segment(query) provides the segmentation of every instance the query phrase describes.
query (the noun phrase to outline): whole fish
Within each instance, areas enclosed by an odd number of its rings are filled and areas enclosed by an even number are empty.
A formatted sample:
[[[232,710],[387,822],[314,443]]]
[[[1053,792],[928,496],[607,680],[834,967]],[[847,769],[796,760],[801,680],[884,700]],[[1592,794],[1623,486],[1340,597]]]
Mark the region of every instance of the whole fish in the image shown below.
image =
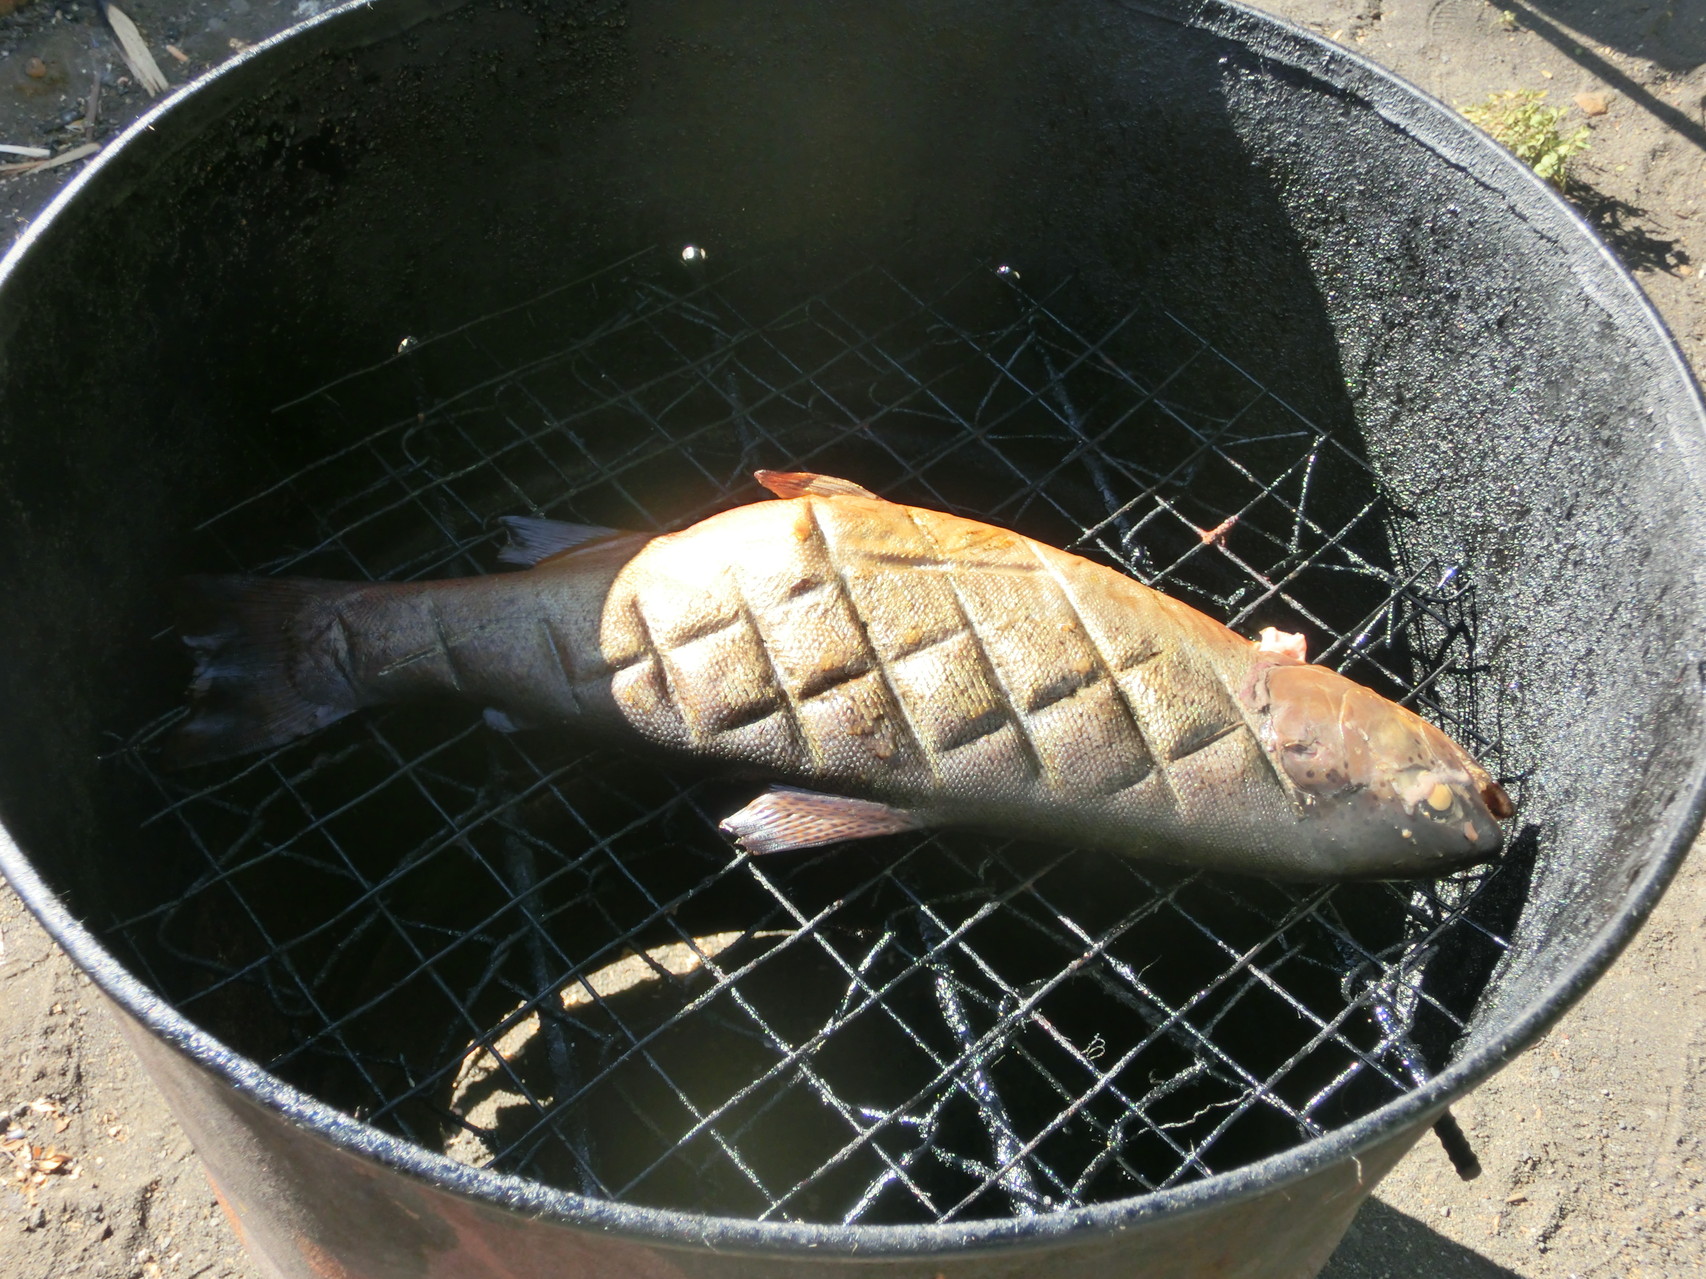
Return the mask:
[[[1420,717],[1331,670],[1308,664],[1285,636],[1255,644],[1193,609],[1108,568],[989,524],[883,500],[848,480],[760,470],[756,478],[780,499],[733,508],[674,534],[652,536],[530,519],[508,520],[516,542],[503,558],[533,566],[526,572],[401,585],[219,576],[186,581],[185,640],[197,657],[192,714],[168,748],[180,763],[203,762],[281,744],[373,704],[450,694],[484,707],[495,728],[569,726],[777,782],[722,827],[755,854],[928,827],[969,826],[1268,877],[1316,879],[1434,875],[1494,854],[1511,801],[1464,749]]]

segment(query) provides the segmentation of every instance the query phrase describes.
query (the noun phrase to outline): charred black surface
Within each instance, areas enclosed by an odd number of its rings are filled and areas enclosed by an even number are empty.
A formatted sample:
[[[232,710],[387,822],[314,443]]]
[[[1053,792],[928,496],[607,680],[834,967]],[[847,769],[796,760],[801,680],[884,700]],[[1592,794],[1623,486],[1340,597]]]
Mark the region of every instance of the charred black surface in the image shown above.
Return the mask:
[[[342,1257],[454,1255],[456,1233],[548,1240],[560,1229],[407,1184],[279,1121],[273,1110],[430,1180],[569,1224],[648,1240],[599,1257],[717,1272],[704,1233],[794,1267],[806,1248],[943,1255],[1004,1239],[1066,1242],[1038,1267],[1089,1272],[1125,1248],[1205,1266],[1222,1243],[1260,1239],[1277,1273],[1325,1255],[1372,1178],[1463,1089],[1553,1018],[1628,936],[1699,822],[1702,414],[1693,384],[1633,286],[1554,197],[1459,124],[1354,58],[1222,5],[726,4],[407,5],[349,10],[216,76],[107,158],[7,269],[0,333],[0,529],[10,556],[0,675],[0,816],[50,888],[168,1003],[135,986],[40,888],[23,885],[86,966],[200,1064],[149,1046],[214,1167],[255,1204],[281,1197],[272,1246],[309,1234]],[[640,529],[675,526],[737,499],[756,465],[843,473],[889,497],[966,512],[1105,559],[1243,628],[1304,630],[1313,652],[1389,695],[1409,695],[1512,783],[1520,834],[1497,867],[1446,884],[1310,890],[1139,873],[1115,861],[987,842],[906,842],[763,863],[732,858],[713,825],[750,793],[575,743],[498,737],[461,714],[420,711],[349,720],[257,763],[163,779],[147,750],[188,671],[165,629],[168,579],[195,570],[406,578],[489,571],[505,512]],[[351,1229],[363,1201],[306,1185],[354,1177],[374,1196],[375,1237]],[[392,1133],[535,1181],[453,1169]],[[512,1063],[481,1083],[470,1064],[512,1031]],[[644,981],[602,992],[624,955]],[[734,933],[726,968],[697,940]],[[1277,1207],[1281,1182],[1320,1212]]]

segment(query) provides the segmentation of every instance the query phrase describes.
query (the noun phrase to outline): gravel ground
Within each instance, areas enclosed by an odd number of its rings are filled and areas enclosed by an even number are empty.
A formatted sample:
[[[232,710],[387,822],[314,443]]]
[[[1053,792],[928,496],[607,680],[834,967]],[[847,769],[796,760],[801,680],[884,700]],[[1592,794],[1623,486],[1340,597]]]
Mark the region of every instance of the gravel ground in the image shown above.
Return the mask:
[[[1706,971],[1706,859],[1696,854],[1628,953],[1552,1033],[1456,1109],[1486,1171],[1466,1184],[1428,1139],[1381,1186],[1324,1273],[1331,1279],[1492,1277],[1661,1279],[1706,1274]],[[1457,107],[1509,88],[1542,89],[1592,131],[1577,201],[1637,275],[1697,368],[1706,352],[1706,293],[1694,265],[1706,248],[1706,227],[1697,222],[1706,185],[1706,0],[1267,0],[1266,7],[1375,59]],[[251,1279],[258,1273],[233,1236],[192,1152],[86,981],[0,884],[0,1118],[42,1150],[31,1167],[0,1161],[0,1273],[18,1279],[61,1279],[65,1275]],[[147,102],[91,5],[0,0],[0,143],[65,149],[111,136]],[[182,84],[247,44],[326,6],[316,0],[135,0],[127,7],[172,85]],[[21,228],[75,169],[75,162],[44,172],[0,177],[0,215]],[[85,128],[88,93],[99,76],[99,122]]]

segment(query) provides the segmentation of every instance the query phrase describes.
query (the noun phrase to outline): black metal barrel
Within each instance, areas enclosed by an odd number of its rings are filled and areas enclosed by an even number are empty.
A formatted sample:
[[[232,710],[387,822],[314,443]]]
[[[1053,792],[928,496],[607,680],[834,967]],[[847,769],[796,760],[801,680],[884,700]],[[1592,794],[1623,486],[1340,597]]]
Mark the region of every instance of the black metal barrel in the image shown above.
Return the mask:
[[[1698,829],[1706,755],[1701,400],[1680,355],[1634,283],[1561,199],[1453,113],[1348,52],[1230,3],[443,3],[379,0],[339,8],[245,54],[152,112],[88,167],[0,265],[0,640],[0,869],[101,989],[197,1146],[263,1269],[282,1276],[806,1275],[863,1266],[903,1275],[1313,1275],[1379,1178],[1461,1095],[1540,1034],[1608,964],[1650,909]],[[890,497],[998,522],[1132,574],[1251,634],[1269,624],[1306,635],[1312,657],[1421,710],[1474,750],[1518,803],[1498,860],[1435,882],[1280,885],[975,834],[917,834],[755,859],[715,829],[754,787],[551,732],[497,733],[474,706],[394,707],[249,759],[173,771],[156,748],[181,713],[188,664],[171,622],[173,582],[209,570],[402,580],[494,571],[506,513],[663,531],[752,499],[755,467],[843,474]]]

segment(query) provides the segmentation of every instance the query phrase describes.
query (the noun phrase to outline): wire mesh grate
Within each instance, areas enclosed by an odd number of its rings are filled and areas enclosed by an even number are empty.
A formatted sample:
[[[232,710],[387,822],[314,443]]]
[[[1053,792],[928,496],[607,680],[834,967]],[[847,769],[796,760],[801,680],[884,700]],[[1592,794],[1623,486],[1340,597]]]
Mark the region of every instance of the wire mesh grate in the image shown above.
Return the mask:
[[[1508,937],[1513,903],[1496,866],[1435,883],[1292,886],[1197,874],[967,834],[919,835],[758,860],[733,851],[714,828],[753,788],[659,768],[555,734],[492,734],[468,711],[394,707],[251,760],[176,775],[155,770],[147,745],[182,712],[163,714],[119,758],[151,797],[142,836],[179,851],[155,901],[107,930],[179,1009],[292,1083],[383,1127],[454,1157],[603,1197],[766,1219],[896,1223],[1031,1214],[1146,1192],[1238,1166],[1317,1136],[1403,1093],[1451,1049]],[[1450,565],[1405,555],[1399,512],[1346,432],[1316,427],[1177,319],[1139,307],[1105,320],[1072,279],[1039,290],[992,263],[941,276],[871,265],[800,301],[764,307],[754,271],[713,274],[657,250],[634,257],[354,373],[278,410],[292,436],[345,441],[202,525],[209,556],[236,570],[392,580],[491,571],[498,515],[528,512],[621,528],[666,529],[755,497],[755,466],[843,473],[888,496],[999,522],[1113,564],[1246,630],[1267,622],[1305,631],[1318,658],[1424,710],[1498,769],[1497,706],[1482,706],[1472,586]]]

